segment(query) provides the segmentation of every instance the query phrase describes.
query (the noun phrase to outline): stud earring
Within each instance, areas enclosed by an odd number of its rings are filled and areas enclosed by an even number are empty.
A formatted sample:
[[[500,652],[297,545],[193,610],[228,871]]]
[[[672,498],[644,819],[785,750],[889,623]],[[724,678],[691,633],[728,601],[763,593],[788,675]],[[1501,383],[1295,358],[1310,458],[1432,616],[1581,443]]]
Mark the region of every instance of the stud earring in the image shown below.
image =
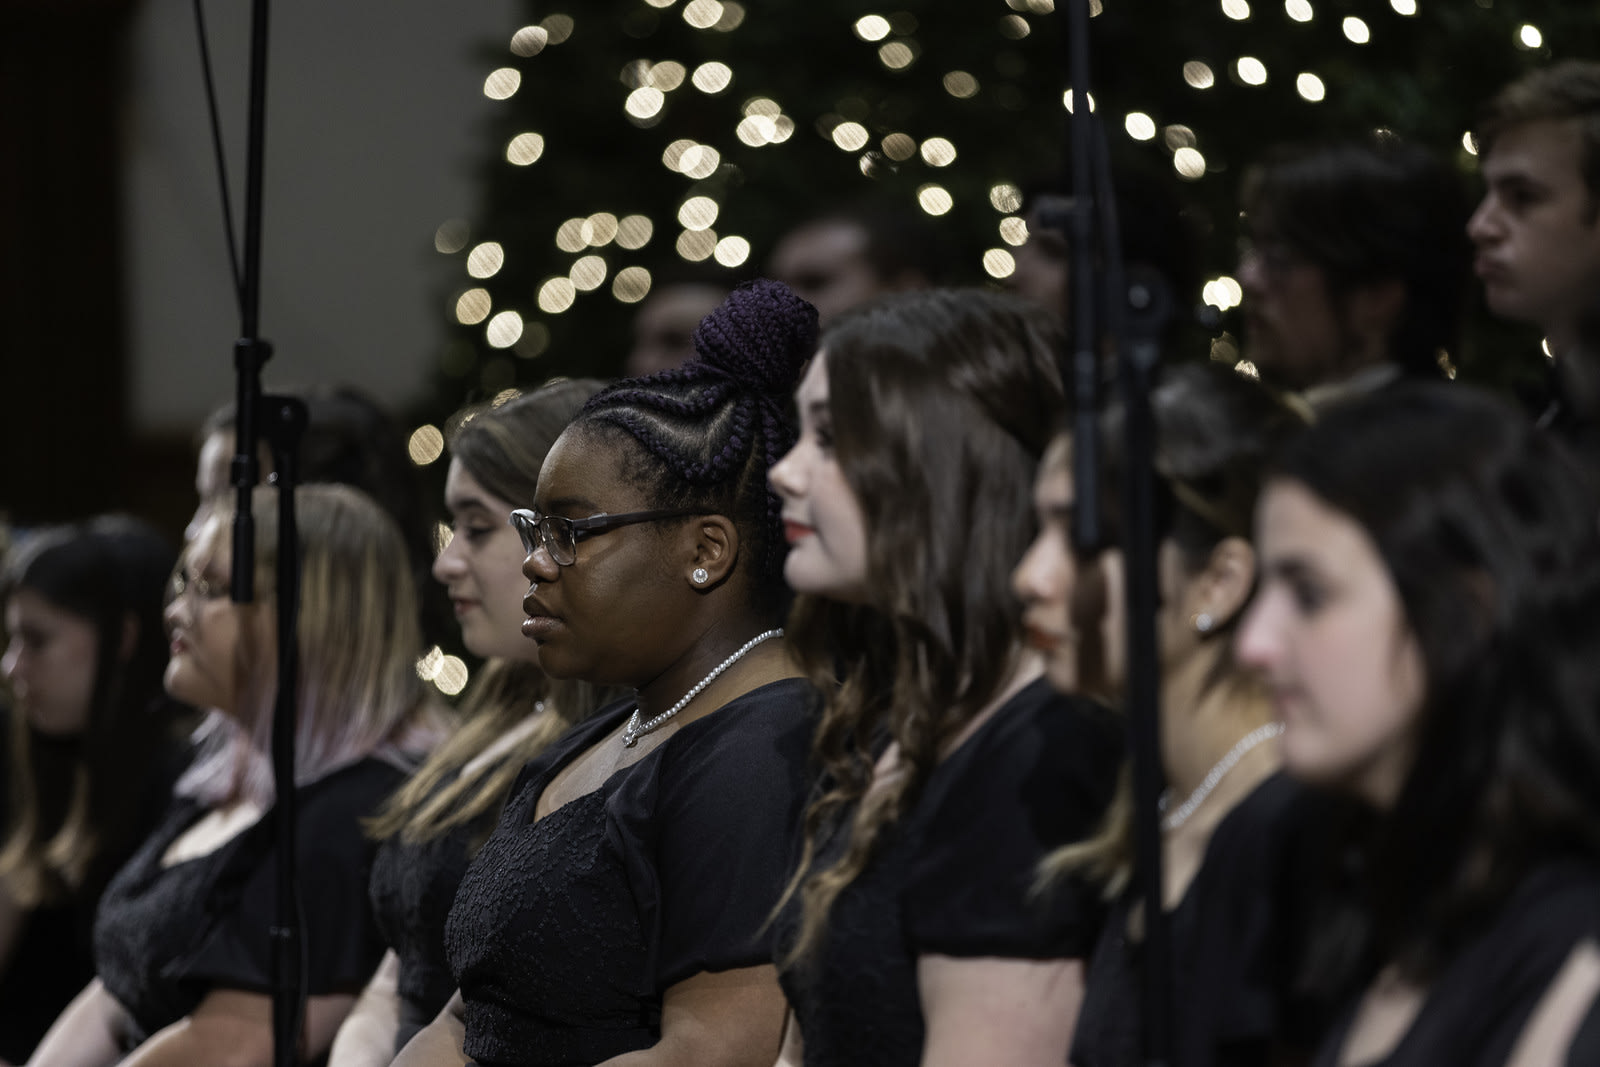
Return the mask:
[[[1199,612],[1191,617],[1191,622],[1196,632],[1202,634],[1207,634],[1213,629],[1214,623],[1213,617],[1208,612]]]
[[[691,578],[694,583],[701,586],[709,580],[709,573],[704,567],[698,567],[692,573]]]

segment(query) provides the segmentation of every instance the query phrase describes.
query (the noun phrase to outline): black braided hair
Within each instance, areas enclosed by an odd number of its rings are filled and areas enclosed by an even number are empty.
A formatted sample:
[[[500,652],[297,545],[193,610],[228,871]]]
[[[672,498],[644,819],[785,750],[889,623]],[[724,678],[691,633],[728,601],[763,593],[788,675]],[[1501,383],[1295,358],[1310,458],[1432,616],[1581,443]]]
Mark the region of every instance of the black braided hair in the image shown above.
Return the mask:
[[[740,287],[700,323],[693,336],[698,357],[679,368],[624,381],[592,396],[573,423],[574,430],[602,432],[634,443],[625,453],[623,477],[645,488],[653,507],[703,509],[733,518],[750,550],[752,591],[760,603],[776,603],[786,598],[781,569],[786,552],[778,497],[766,486],[768,469],[792,447],[796,434],[789,401],[803,366],[816,349],[817,310],[780,282],[760,278]]]

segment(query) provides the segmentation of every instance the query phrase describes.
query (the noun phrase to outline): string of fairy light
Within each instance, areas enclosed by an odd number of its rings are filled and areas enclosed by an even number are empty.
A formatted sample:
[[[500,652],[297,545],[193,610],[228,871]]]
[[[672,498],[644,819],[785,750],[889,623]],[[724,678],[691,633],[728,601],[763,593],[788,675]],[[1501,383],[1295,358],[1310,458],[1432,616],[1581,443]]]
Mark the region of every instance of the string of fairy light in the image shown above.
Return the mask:
[[[832,111],[813,116],[797,114],[771,95],[749,95],[732,107],[723,142],[683,137],[668,142],[659,158],[664,171],[690,182],[670,217],[602,211],[565,218],[547,237],[561,258],[532,291],[538,316],[498,303],[490,284],[513,255],[550,259],[549,248],[509,248],[494,239],[473,241],[469,223],[454,218],[439,225],[433,239],[438,254],[459,258],[466,281],[448,310],[460,326],[481,330],[482,344],[530,360],[546,352],[551,330],[539,316],[558,316],[606,291],[617,305],[635,305],[649,295],[654,279],[641,257],[669,239],[673,255],[688,263],[713,263],[732,272],[745,265],[753,251],[717,181],[735,145],[762,153],[791,143],[807,129],[855,159],[861,176],[870,181],[891,167],[922,166],[927,176],[911,189],[917,209],[934,219],[971,209],[958,203],[951,186],[985,185],[997,241],[980,254],[984,274],[1001,281],[1016,270],[1012,250],[1029,239],[1017,182],[974,183],[962,170],[969,157],[946,135],[915,136],[909,129],[873,128],[865,100],[838,101]],[[666,120],[673,99],[686,93],[733,101],[740,76],[726,61],[635,58],[620,69],[623,115],[634,128],[651,129]],[[1181,78],[1193,93],[1264,91],[1284,82],[1308,106],[1324,103],[1332,90],[1322,76],[1309,68],[1282,78],[1257,56],[1240,54],[1223,63],[1199,55],[1182,61]],[[537,78],[537,65],[525,64],[547,50],[567,46],[577,23],[571,14],[556,13],[516,30],[508,44],[511,60],[486,74],[481,91],[492,101],[509,101]],[[888,73],[935,64],[910,12],[860,14],[848,23],[848,33]],[[1165,122],[1145,109],[1124,114],[1121,129],[1133,141],[1159,143],[1180,180],[1200,183],[1211,171],[1198,132],[1179,116]],[[1217,0],[1222,18],[1239,24],[1274,14],[1296,25],[1334,19],[1346,47],[1364,48],[1382,29],[1367,19],[1325,11],[1323,0],[1284,0],[1280,3]],[[675,14],[702,35],[732,35],[751,19],[778,16],[726,0],[639,0],[663,18]],[[995,32],[1004,41],[1021,41],[1034,32],[1033,19],[1052,15],[1057,0],[988,0],[997,6]],[[434,648],[419,662],[418,673],[450,695],[469,681],[465,663]],[[504,166],[528,168],[547,160],[547,137],[533,128],[512,133],[502,148]],[[974,71],[950,68],[937,75],[937,89],[953,101],[971,100],[986,89]],[[417,427],[408,442],[412,462],[427,467],[444,454],[444,432],[433,424]],[[1240,304],[1243,290],[1235,277],[1221,273],[1205,280],[1201,299],[1224,312]],[[1212,355],[1248,370],[1232,337],[1223,333],[1213,345]],[[1538,27],[1524,22],[1514,32],[1515,47],[1534,51],[1545,43]],[[1419,0],[1389,0],[1392,18],[1417,18]],[[495,404],[519,394],[514,387],[496,390]],[[1462,134],[1463,151],[1476,152],[1470,133]],[[1090,16],[1101,15],[1103,0],[1090,0]],[[1075,105],[1069,89],[1060,98],[1069,113]],[[441,526],[437,544],[447,544],[449,530]]]

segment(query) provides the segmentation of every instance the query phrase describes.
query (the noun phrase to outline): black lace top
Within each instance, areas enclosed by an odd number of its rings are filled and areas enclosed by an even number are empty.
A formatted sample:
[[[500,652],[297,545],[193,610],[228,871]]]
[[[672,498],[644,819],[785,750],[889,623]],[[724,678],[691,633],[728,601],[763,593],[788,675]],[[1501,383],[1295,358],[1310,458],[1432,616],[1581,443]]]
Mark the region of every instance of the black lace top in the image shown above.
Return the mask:
[[[807,1067],[866,1064],[915,1066],[921,1061],[924,1029],[915,971],[919,954],[1049,959],[1086,957],[1099,930],[1101,909],[1090,889],[1067,882],[1042,899],[1031,891],[1040,862],[1053,848],[1081,839],[1095,829],[1112,794],[1120,763],[1120,731],[1110,714],[1088,703],[1061,697],[1039,680],[1004,705],[935,769],[911,812],[885,834],[865,872],[837,896],[826,934],[815,956],[780,973],[784,990],[800,1024]],[[800,912],[797,899],[786,905],[775,926],[778,959],[782,959],[798,935]],[[819,864],[837,858],[846,835],[836,832],[819,843]]]
[[[1600,940],[1600,868],[1575,861],[1560,861],[1539,868],[1527,876],[1487,931],[1458,955],[1432,983],[1418,1015],[1393,1052],[1372,1067],[1503,1067],[1542,997],[1580,942]],[[1336,1065],[1357,1007],[1353,1005],[1323,1043],[1314,1062],[1319,1067]],[[1593,1067],[1596,1037],[1591,1023],[1580,1026],[1563,1062],[1573,1067]]]
[[[1281,773],[1267,777],[1215,826],[1201,865],[1177,906],[1168,913],[1173,977],[1172,1022],[1175,1062],[1194,1067],[1265,1067],[1279,1046],[1307,1054],[1317,1035],[1303,1033],[1308,1010],[1289,996],[1312,908],[1310,879],[1314,876],[1322,806],[1319,799]],[[1137,1067],[1145,1062],[1140,1047],[1142,943],[1127,937],[1130,907],[1143,906],[1126,896],[1115,904],[1095,952],[1076,1028],[1071,1063],[1079,1067]]]
[[[664,990],[697,973],[760,965],[771,960],[764,924],[782,889],[790,839],[803,803],[814,691],[803,680],[784,680],[760,688],[683,727],[640,761],[615,773],[600,787],[533,821],[538,799],[553,776],[629,717],[632,702],[614,704],[572,731],[524,769],[494,831],[462,881],[445,932],[450,961],[465,1001],[466,1053],[481,1065],[589,1065],[657,1042]]]
[[[94,936],[97,972],[112,996],[127,1009],[146,1036],[188,1015],[211,990],[220,988],[270,994],[272,971],[269,927],[275,923],[277,877],[271,812],[209,854],[164,867],[160,861],[172,843],[205,813],[205,807],[187,798],[176,800],[161,825],[113,880],[102,898]],[[373,847],[359,824],[400,784],[404,773],[390,763],[368,758],[298,790],[297,854],[308,995],[356,993],[367,983],[384,948],[370,916],[367,886]]]
[[[380,843],[373,866],[370,889],[375,918],[388,946],[395,951],[399,961],[398,983],[400,1026],[396,1038],[396,1051],[439,1013],[457,988],[445,951],[445,922],[476,845],[485,839],[498,818],[498,810],[492,808],[478,817],[421,843],[404,841],[398,834]],[[438,786],[445,789],[451,779]]]

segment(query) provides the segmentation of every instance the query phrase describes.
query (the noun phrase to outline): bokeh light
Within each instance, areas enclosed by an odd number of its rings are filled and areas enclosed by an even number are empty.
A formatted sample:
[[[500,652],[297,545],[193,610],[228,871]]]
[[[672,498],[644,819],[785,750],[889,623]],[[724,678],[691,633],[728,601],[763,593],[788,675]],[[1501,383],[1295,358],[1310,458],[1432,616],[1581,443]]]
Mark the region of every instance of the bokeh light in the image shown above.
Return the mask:
[[[1014,213],[1020,210],[1022,205],[1022,194],[1020,189],[1017,185],[1010,183],[999,183],[992,186],[989,191],[989,200],[994,209],[1006,214]]]
[[[862,16],[855,23],[853,28],[856,35],[864,41],[877,42],[888,36],[891,28],[887,19],[880,15],[873,15]]]
[[[437,229],[434,240],[435,250],[443,254],[453,254],[464,249],[470,238],[470,227],[465,219],[455,218],[444,221]]]
[[[1235,70],[1240,80],[1246,84],[1254,86],[1264,85],[1268,79],[1267,69],[1264,63],[1256,57],[1248,56],[1242,56],[1236,61]]]
[[[480,279],[487,279],[498,273],[504,263],[504,251],[499,242],[483,242],[473,248],[467,259],[467,271],[470,276]]]
[[[695,88],[706,94],[715,94],[724,90],[731,84],[733,73],[730,67],[720,62],[713,61],[702,64],[695,69],[690,79]]]
[[[492,317],[485,328],[485,338],[488,344],[496,348],[510,348],[520,337],[523,330],[523,322],[520,314],[512,310],[500,312]]]
[[[1309,0],[1285,0],[1285,11],[1289,18],[1296,22],[1305,23],[1311,21],[1314,16],[1314,10]]]
[[[724,14],[723,5],[717,0],[690,0],[683,10],[682,17],[690,26],[699,29],[709,29],[715,26]]]
[[[748,259],[751,249],[749,241],[741,236],[732,235],[719,239],[714,247],[714,257],[720,265],[730,268],[741,266]]]
[[[1215,74],[1209,65],[1201,61],[1192,60],[1185,63],[1183,67],[1183,76],[1187,84],[1193,88],[1200,89],[1207,89],[1215,85]]]
[[[685,230],[679,234],[675,248],[680,257],[691,262],[702,262],[713,254],[717,241],[717,236],[713,230]]]
[[[599,212],[582,221],[578,234],[587,247],[602,247],[612,241],[617,234],[619,223],[615,215],[608,212]]]
[[[953,199],[950,193],[942,186],[930,183],[919,187],[917,191],[918,206],[929,215],[941,216],[947,213],[953,206]]]
[[[540,26],[527,26],[518,30],[513,36],[510,46],[511,51],[518,56],[531,57],[538,54],[549,42],[549,35],[547,30]]]
[[[913,157],[917,151],[917,145],[914,139],[905,133],[898,132],[887,135],[881,142],[881,146],[884,153],[888,158],[897,162],[903,162]]]
[[[706,196],[696,196],[688,199],[680,207],[677,217],[678,221],[686,230],[695,231],[708,230],[716,221],[719,211],[719,207],[716,201]]]
[[[1142,141],[1148,141],[1154,139],[1157,131],[1156,123],[1149,115],[1142,112],[1130,112],[1125,119],[1125,130],[1132,138]]]
[[[605,259],[601,255],[590,254],[576,260],[569,271],[569,279],[577,290],[587,292],[597,289],[604,283],[608,270]]]
[[[1319,102],[1325,99],[1326,92],[1325,85],[1317,75],[1307,72],[1302,72],[1296,77],[1296,90],[1302,98],[1310,102]]]
[[[1003,218],[1000,222],[998,227],[1001,238],[1008,244],[1014,246],[1019,246],[1027,242],[1028,232],[1026,222],[1022,217],[1013,215]]]
[[[644,267],[632,266],[619,271],[613,280],[612,289],[613,296],[619,301],[625,303],[636,303],[643,299],[650,291],[652,280],[650,272]]]
[[[1174,168],[1182,179],[1193,181],[1203,177],[1206,169],[1206,164],[1203,155],[1195,148],[1185,147],[1179,149],[1174,153],[1173,160]]]
[[[935,167],[944,167],[954,162],[957,155],[956,147],[947,139],[940,137],[934,137],[924,141],[920,148],[921,158],[929,165]]]
[[[506,67],[491,72],[484,82],[483,91],[489,99],[504,100],[514,95],[520,87],[522,74],[514,68]]]
[[[615,239],[618,246],[624,249],[633,250],[641,248],[651,240],[654,227],[652,221],[644,215],[635,214],[624,217],[619,221]]]
[[[1345,37],[1353,43],[1360,44],[1366,44],[1370,42],[1370,29],[1365,21],[1355,16],[1348,16],[1343,19],[1342,28]]]
[[[990,276],[996,279],[1005,279],[1015,272],[1015,260],[1011,252],[1001,248],[991,248],[984,252],[982,262],[985,272]]]
[[[445,443],[443,434],[436,425],[427,424],[417,428],[409,437],[407,447],[410,460],[417,466],[427,466],[437,461],[443,453]]]
[[[847,151],[856,151],[864,147],[869,139],[868,131],[860,123],[852,122],[843,122],[833,129],[832,138],[835,144],[841,149]]]
[[[540,134],[532,132],[526,132],[516,136],[508,143],[505,154],[507,160],[514,165],[523,166],[531,165],[542,156],[545,146],[544,138]]]
[[[549,314],[559,314],[569,309],[576,300],[576,290],[569,277],[557,276],[546,280],[540,287],[537,298],[539,309]]]
[[[1221,9],[1228,18],[1237,21],[1244,21],[1250,17],[1251,9],[1247,0],[1221,0]]]
[[[956,70],[949,73],[944,76],[942,83],[945,90],[948,94],[959,99],[967,99],[976,95],[979,90],[979,83],[973,75],[965,71]]]
[[[489,314],[492,309],[492,297],[486,288],[472,288],[461,294],[457,299],[455,306],[455,317],[461,325],[475,325],[483,321]]]
[[[1203,288],[1203,298],[1206,303],[1216,307],[1220,310],[1226,311],[1238,306],[1242,300],[1242,288],[1239,282],[1231,276],[1224,275],[1207,282]]]

